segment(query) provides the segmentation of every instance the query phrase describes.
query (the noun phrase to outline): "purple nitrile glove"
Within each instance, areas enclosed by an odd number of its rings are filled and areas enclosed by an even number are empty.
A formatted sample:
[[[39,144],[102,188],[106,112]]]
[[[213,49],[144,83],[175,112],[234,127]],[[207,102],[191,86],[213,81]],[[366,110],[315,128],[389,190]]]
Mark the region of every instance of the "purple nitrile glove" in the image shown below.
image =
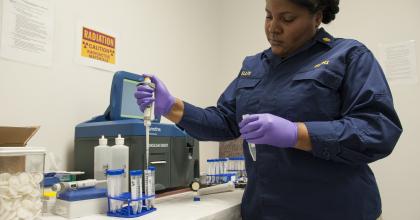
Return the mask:
[[[137,87],[137,90],[134,95],[137,99],[137,103],[143,113],[146,107],[150,105],[155,102],[154,108],[154,112],[155,116],[165,115],[169,113],[172,107],[175,102],[175,98],[169,92],[164,83],[155,76],[146,74],[144,74],[143,77],[150,77],[151,81],[155,84],[155,90],[146,85],[141,85]],[[155,92],[155,96],[153,99],[153,92]]]
[[[266,113],[264,114],[256,114],[250,115],[244,118],[239,124],[240,132],[245,140],[250,143],[259,144],[265,144],[274,146],[282,148],[291,148],[295,146],[297,142],[297,125],[294,123],[285,119],[271,114]]]

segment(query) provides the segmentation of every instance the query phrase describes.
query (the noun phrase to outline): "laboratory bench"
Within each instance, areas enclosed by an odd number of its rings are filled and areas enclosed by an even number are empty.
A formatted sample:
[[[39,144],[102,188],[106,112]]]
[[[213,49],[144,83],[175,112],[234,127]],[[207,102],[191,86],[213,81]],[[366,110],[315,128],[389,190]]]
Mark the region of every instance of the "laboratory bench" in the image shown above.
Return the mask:
[[[129,219],[150,220],[217,220],[236,220],[241,219],[240,212],[240,206],[243,193],[243,189],[236,189],[235,191],[201,196],[201,201],[193,202],[193,193],[191,191],[156,199],[155,203],[156,205],[157,211],[151,213],[140,217]],[[123,218],[109,217],[104,214],[97,214],[74,219],[79,220],[101,220],[105,219],[109,220],[116,219],[125,219]],[[68,219],[60,216],[53,215],[49,216],[43,216],[41,220],[63,220]]]

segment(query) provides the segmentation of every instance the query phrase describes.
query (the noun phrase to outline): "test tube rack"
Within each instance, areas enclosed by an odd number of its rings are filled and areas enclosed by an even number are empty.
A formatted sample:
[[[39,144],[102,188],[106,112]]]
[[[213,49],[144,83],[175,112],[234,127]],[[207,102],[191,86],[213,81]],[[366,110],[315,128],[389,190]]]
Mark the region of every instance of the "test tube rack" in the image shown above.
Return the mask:
[[[232,157],[230,158],[225,158],[211,159],[207,160],[208,166],[207,181],[207,185],[213,185],[226,183],[230,181],[236,181],[241,177],[246,175],[245,172],[244,162],[241,167],[238,162],[245,161],[243,157]],[[234,166],[230,163],[238,163]]]
[[[116,197],[112,197],[108,196],[108,210],[107,215],[110,216],[114,217],[131,218],[139,217],[148,214],[157,210],[156,208],[152,208],[148,209],[145,206],[145,201],[150,198],[155,198],[155,195],[147,196],[143,194],[143,196],[137,199],[133,199],[131,198],[131,194],[128,192],[126,192]],[[115,201],[119,201],[123,203],[122,208],[119,209],[114,212],[109,211],[111,210],[110,205],[112,200]],[[135,213],[133,212],[132,203],[134,202],[138,202],[142,204],[142,208],[141,212]]]

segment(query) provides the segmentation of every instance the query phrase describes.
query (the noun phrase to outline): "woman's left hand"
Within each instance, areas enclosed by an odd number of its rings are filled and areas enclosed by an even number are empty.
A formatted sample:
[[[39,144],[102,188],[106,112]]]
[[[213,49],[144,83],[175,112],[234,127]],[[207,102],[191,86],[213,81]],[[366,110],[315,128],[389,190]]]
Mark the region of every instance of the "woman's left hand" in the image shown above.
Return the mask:
[[[240,131],[241,135],[247,142],[257,144],[265,144],[274,146],[282,148],[290,148],[294,147],[297,143],[298,135],[297,125],[290,121],[285,119],[268,113],[262,114],[256,114],[250,115],[242,120],[239,124]]]

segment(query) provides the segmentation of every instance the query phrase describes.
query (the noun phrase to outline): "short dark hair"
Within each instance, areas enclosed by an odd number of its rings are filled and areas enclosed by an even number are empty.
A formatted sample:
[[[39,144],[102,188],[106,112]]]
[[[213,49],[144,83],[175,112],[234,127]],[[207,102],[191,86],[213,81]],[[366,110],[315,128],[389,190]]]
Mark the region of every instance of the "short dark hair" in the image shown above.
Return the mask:
[[[312,13],[314,13],[320,10],[321,10],[323,14],[323,18],[322,23],[327,24],[334,20],[336,16],[336,15],[339,11],[339,1],[341,0],[288,0],[296,4],[306,8]]]

